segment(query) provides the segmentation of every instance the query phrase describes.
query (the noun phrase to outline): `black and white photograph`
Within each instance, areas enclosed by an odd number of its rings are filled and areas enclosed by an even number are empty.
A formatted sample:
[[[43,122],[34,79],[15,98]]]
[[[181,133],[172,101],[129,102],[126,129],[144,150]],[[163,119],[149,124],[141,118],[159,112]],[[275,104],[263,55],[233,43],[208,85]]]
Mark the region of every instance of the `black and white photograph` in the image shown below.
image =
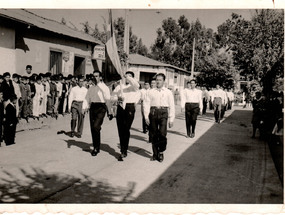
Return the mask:
[[[101,204],[134,205],[164,204],[169,207],[173,204],[190,205],[195,204],[282,205],[284,201],[284,8],[278,8],[191,8],[151,8],[115,8],[111,5],[106,8],[39,8],[28,7],[10,8],[1,7],[0,14],[0,98],[0,205],[16,205],[20,203],[53,205],[58,204],[92,204],[95,208]],[[278,2],[270,1],[272,5]]]

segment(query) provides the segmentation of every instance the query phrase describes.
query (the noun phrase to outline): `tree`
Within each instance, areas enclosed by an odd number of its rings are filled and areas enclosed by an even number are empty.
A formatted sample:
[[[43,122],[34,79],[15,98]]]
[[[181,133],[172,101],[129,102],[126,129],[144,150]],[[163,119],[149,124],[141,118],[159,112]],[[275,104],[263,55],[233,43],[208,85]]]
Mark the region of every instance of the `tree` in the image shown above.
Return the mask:
[[[232,51],[234,64],[244,77],[245,76],[248,80],[257,80],[260,84],[264,86],[264,91],[268,92],[272,91],[273,80],[277,77],[283,75],[284,67],[283,63],[284,55],[284,14],[283,10],[276,10],[264,9],[262,10],[256,10],[250,21],[245,20],[240,15],[233,13],[231,18],[218,27],[218,32],[216,38],[220,46]]]

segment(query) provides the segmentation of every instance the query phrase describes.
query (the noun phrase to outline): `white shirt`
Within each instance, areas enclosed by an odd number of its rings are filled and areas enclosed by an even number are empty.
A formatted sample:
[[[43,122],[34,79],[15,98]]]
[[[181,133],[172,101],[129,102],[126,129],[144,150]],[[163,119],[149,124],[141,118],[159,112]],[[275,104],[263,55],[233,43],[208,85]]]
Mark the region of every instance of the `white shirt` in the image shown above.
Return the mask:
[[[144,102],[144,115],[146,119],[148,119],[150,110],[150,107],[154,106],[155,107],[169,107],[169,115],[168,115],[170,122],[174,123],[175,113],[175,109],[173,93],[168,89],[164,87],[163,87],[159,90],[158,88],[154,88],[150,90],[149,91],[146,95],[146,98]]]
[[[185,107],[185,103],[199,103],[199,107],[202,108],[202,91],[198,89],[193,89],[185,88],[181,93],[181,108],[183,108]]]
[[[21,96],[21,93],[19,84],[13,81],[12,82],[14,89],[15,94],[17,97],[18,100]]]
[[[83,105],[82,108],[85,109],[89,106],[88,105],[86,99],[87,92],[88,90],[84,86],[80,87],[78,86],[76,86],[72,88],[69,95],[69,97],[68,106],[70,111],[73,100],[74,101],[83,101]]]
[[[234,93],[232,92],[227,92],[227,95],[230,101],[233,101],[234,99]]]
[[[63,83],[59,82],[57,84],[56,82],[57,92],[58,90],[58,95],[56,96],[61,97],[62,93],[62,84]]]
[[[123,96],[121,93],[121,86],[119,85],[115,88],[112,94],[112,99],[113,101],[117,101],[118,100],[118,96],[124,97],[124,103],[138,103],[139,100],[141,95],[140,96],[139,88],[139,84],[134,78],[127,76],[128,81],[131,83],[127,84],[129,85],[123,84],[122,85]]]
[[[146,97],[148,92],[149,92],[150,88],[148,89],[147,89],[144,88],[140,90],[141,94],[141,100],[144,101]]]
[[[227,98],[226,93],[221,89],[217,89],[219,90],[213,90],[212,95],[212,99],[211,97],[213,103],[214,98],[216,97],[220,97],[222,99],[222,103],[225,104],[227,100]]]

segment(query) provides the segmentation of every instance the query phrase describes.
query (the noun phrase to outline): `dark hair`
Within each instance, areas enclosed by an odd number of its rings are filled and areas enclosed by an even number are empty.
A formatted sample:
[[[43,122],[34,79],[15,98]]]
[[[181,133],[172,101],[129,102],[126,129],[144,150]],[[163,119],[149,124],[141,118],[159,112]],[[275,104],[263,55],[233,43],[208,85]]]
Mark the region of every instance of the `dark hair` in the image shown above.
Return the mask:
[[[41,80],[41,76],[40,75],[36,77],[36,81]]]
[[[3,75],[4,79],[6,76],[10,76],[11,77],[10,73],[9,72],[5,72]]]
[[[134,78],[135,75],[134,74],[132,71],[128,71],[125,73],[126,75],[129,74]]]
[[[49,72],[48,71],[45,75],[47,76],[45,77],[51,77],[53,75]]]
[[[93,73],[93,74],[98,73],[101,78],[102,76],[102,72],[98,70],[95,70]]]
[[[9,98],[11,102],[17,99],[17,98],[16,94],[12,94],[12,96],[11,94]]]
[[[84,79],[84,76],[83,75],[79,75],[77,76],[78,80],[83,79]]]
[[[3,79],[3,77],[4,76],[0,75],[0,79]]]
[[[12,76],[12,78],[19,78],[19,75],[16,73],[15,72]]]
[[[26,68],[27,69],[32,69],[32,66],[31,65],[27,65]]]
[[[164,79],[165,81],[166,77],[163,73],[158,73],[158,75],[157,73],[155,77],[157,78],[159,76],[163,77],[163,81]]]

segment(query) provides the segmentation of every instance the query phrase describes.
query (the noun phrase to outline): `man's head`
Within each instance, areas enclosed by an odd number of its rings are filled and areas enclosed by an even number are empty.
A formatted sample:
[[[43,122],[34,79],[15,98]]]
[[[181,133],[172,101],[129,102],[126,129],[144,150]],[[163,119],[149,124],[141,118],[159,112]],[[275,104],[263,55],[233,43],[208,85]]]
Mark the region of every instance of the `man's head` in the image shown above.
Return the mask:
[[[189,85],[188,86],[190,85],[190,88],[193,89],[196,87],[196,81],[193,79],[189,81]]]
[[[17,83],[19,80],[19,75],[15,73],[12,75],[12,80]]]
[[[156,80],[154,79],[152,79],[150,87],[152,88],[150,89],[156,88]]]
[[[220,85],[218,83],[216,86],[217,91],[219,88],[220,90]]]
[[[84,76],[83,75],[79,75],[78,78],[78,86],[81,87],[83,86],[84,82]]]
[[[125,74],[126,76],[134,78],[134,73],[131,71],[127,71]],[[126,78],[126,84],[129,84],[129,82]]]
[[[27,65],[26,68],[26,70],[27,74],[31,74],[32,70],[32,66],[31,65]]]
[[[156,87],[158,88],[162,88],[164,86],[165,78],[166,78],[164,74],[162,73],[158,73],[156,76]]]
[[[96,84],[102,81],[102,74],[99,70],[95,70],[93,73],[93,75],[95,79],[96,82],[94,83]]]
[[[12,94],[9,99],[10,101],[11,102],[15,105],[17,101],[17,96],[14,94]]]
[[[5,72],[3,75],[4,80],[7,82],[10,80],[11,76],[9,72]]]
[[[151,88],[150,87],[150,84],[146,81],[144,84],[144,88],[147,89]]]
[[[37,76],[36,79],[37,84],[41,84],[42,79],[41,76]]]
[[[256,92],[255,95],[257,99],[260,99],[261,97],[261,92]]]

